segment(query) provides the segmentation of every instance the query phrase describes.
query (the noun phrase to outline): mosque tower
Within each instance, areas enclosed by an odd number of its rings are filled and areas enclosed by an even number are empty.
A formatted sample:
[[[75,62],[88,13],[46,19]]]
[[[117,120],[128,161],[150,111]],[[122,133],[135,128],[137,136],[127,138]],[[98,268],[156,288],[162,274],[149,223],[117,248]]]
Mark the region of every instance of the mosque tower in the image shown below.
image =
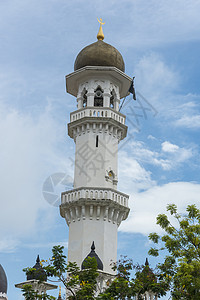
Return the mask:
[[[132,79],[124,73],[125,69],[124,60],[118,50],[103,41],[104,37],[102,29],[102,21],[100,18],[100,29],[97,37],[97,41],[81,50],[76,58],[74,66],[74,72],[66,76],[66,88],[68,93],[77,98],[77,109],[70,114],[70,122],[68,125],[68,135],[75,141],[74,180],[74,184],[73,189],[62,193],[61,197],[60,214],[66,221],[69,228],[68,255],[68,261],[77,263],[80,268],[88,253],[98,258],[98,269],[107,274],[114,274],[111,265],[111,261],[117,261],[117,230],[122,221],[128,217],[129,211],[128,202],[129,196],[124,193],[117,190],[118,176],[118,144],[127,136],[127,127],[125,123],[126,116],[119,112],[120,99],[127,96],[129,89],[131,85]]]
[[[44,293],[49,290],[57,289],[57,285],[51,284],[47,282],[47,276],[45,271],[41,265],[39,256],[38,254],[35,265],[33,267],[34,271],[27,275],[26,281],[16,284],[15,285],[16,289],[17,288],[23,289],[24,285],[31,285],[33,290],[39,292],[37,293],[41,295]]]
[[[153,280],[156,282],[156,277],[152,270],[149,266],[149,263],[147,258],[146,257],[145,265],[142,271],[141,272],[148,281]],[[145,291],[144,294],[136,295],[135,300],[158,300],[158,295],[154,292],[148,289],[148,290]]]

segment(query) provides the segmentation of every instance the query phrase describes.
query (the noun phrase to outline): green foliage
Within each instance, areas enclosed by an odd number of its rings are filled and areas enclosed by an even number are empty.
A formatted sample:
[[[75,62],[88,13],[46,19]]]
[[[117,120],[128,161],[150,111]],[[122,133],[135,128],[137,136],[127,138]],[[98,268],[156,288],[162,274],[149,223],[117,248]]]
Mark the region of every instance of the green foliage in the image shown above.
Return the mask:
[[[194,205],[187,205],[186,214],[182,217],[177,211],[177,207],[175,204],[167,205],[167,210],[173,216],[177,226],[173,225],[165,214],[158,215],[157,220],[157,224],[165,231],[164,235],[160,237],[155,233],[149,235],[149,239],[155,243],[158,246],[149,250],[150,255],[158,256],[161,250],[167,250],[169,254],[165,258],[164,262],[158,265],[158,269],[160,272],[160,277],[167,277],[170,279],[172,299],[189,300],[195,300],[200,299],[200,210]],[[159,241],[163,246],[159,248]]]
[[[98,296],[97,299],[102,300],[110,300],[119,299],[121,300],[134,299],[137,294],[139,298],[147,291],[151,291],[157,294],[158,297],[165,295],[167,290],[169,289],[169,282],[168,278],[161,278],[155,273],[151,270],[149,266],[141,266],[133,264],[132,260],[128,259],[124,257],[114,264],[114,268],[117,272],[117,276],[112,282],[110,286],[106,290],[106,291]],[[134,270],[135,272],[134,276],[132,276]]]
[[[66,257],[63,253],[64,247],[62,246],[54,246],[52,250],[52,256],[48,261],[42,260],[41,264],[46,272],[47,276],[53,278],[54,282],[56,277],[57,279],[56,281],[62,282],[69,294],[68,299],[73,300],[87,300],[94,299],[98,274],[97,269],[97,263],[95,258],[90,258],[86,259],[84,265],[85,269],[81,270],[77,267],[76,263],[70,263],[66,264]],[[56,299],[53,297],[49,296],[45,293],[41,295],[37,293],[32,289],[31,285],[25,285],[22,290],[24,296],[26,300],[39,299]],[[26,275],[31,274],[37,270],[33,268],[26,268],[22,271],[26,272]]]
[[[100,294],[98,298],[96,299],[106,299],[110,300],[117,299],[123,299],[121,300],[128,299],[132,299],[130,298],[131,284],[130,279],[131,271],[132,271],[134,267],[132,261],[133,260],[128,259],[125,257],[120,259],[117,263],[114,263],[113,268],[116,272],[117,270],[117,275],[108,288],[105,292],[105,293]]]
[[[63,253],[64,247],[59,245],[58,246],[54,246],[52,249],[52,256],[49,261],[50,262],[42,260],[41,262],[44,264],[44,268],[48,277],[62,277],[63,273],[65,273],[67,270],[66,257]]]
[[[26,300],[33,300],[37,299],[40,300],[38,299],[45,300],[55,300],[56,298],[52,296],[50,296],[45,293],[39,294],[39,293],[34,291],[31,285],[25,284],[27,285],[24,285],[22,289],[23,295]]]
[[[78,282],[77,287],[76,294],[68,298],[74,300],[76,300],[74,299],[81,300],[86,300],[95,299],[95,294],[98,274],[97,269],[97,262],[95,258],[90,258],[89,256],[84,262],[84,267],[85,269],[78,271],[78,277],[77,275]]]
[[[134,265],[131,259],[121,258],[118,262],[113,265],[113,270],[116,271],[116,275],[112,282],[108,281],[108,288],[102,293],[96,296],[96,288],[98,275],[97,268],[97,263],[95,258],[89,258],[85,261],[84,270],[80,270],[75,263],[70,262],[66,265],[66,257],[63,253],[64,247],[60,246],[54,246],[52,250],[52,257],[47,261],[41,261],[48,277],[55,279],[63,283],[67,291],[69,300],[113,300],[117,299],[122,300],[132,300],[137,294],[139,298],[147,291],[152,291],[159,297],[163,296],[170,289],[173,300],[200,300],[200,210],[194,205],[188,205],[185,216],[179,215],[176,205],[172,204],[167,206],[167,210],[176,222],[176,226],[172,224],[167,215],[163,214],[158,215],[157,219],[157,223],[165,232],[163,236],[160,236],[156,233],[151,233],[148,238],[155,243],[156,247],[150,249],[149,254],[157,257],[162,250],[168,251],[168,255],[165,257],[164,262],[159,264],[154,272],[150,269],[148,265],[144,266]],[[22,290],[26,300],[41,299],[46,300],[55,298],[46,294],[39,295],[34,291],[30,285],[25,285]],[[35,272],[35,268],[27,268],[23,270],[28,274]]]
[[[63,253],[64,247],[58,246],[54,246],[52,250],[52,257],[47,261],[42,260],[41,262],[48,276],[53,279],[57,278],[57,280],[62,282],[67,291],[67,299],[72,300],[107,300],[122,299],[120,300],[134,299],[136,294],[141,295],[147,290],[151,290],[160,295],[165,295],[166,291],[168,288],[168,280],[164,277],[160,278],[155,274],[152,271],[148,266],[133,265],[132,260],[122,257],[118,262],[113,264],[113,270],[116,271],[116,276],[112,282],[108,281],[108,287],[105,292],[97,296],[96,293],[97,283],[97,279],[99,275],[97,271],[97,263],[95,258],[87,258],[84,263],[85,270],[80,270],[75,263],[70,262],[66,264],[66,258]],[[45,294],[39,295],[33,290],[31,286],[27,286],[22,289],[26,300],[39,299],[54,299],[54,298]],[[32,268],[27,268],[23,270],[30,273]],[[134,276],[131,275],[135,272]]]

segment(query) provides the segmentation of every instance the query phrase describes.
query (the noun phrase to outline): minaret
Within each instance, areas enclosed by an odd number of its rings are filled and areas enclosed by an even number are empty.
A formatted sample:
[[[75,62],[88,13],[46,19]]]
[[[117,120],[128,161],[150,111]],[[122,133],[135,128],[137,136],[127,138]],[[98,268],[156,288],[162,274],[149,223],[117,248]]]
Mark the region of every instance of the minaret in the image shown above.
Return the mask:
[[[143,273],[145,277],[146,277],[148,281],[153,280],[154,280],[155,283],[156,281],[156,277],[155,275],[149,266],[148,258],[146,258],[145,265],[141,273]],[[149,300],[157,300],[158,298],[157,294],[154,292],[150,290],[146,290],[144,294],[136,295],[136,300],[140,300],[138,299],[144,300],[148,299]]]
[[[39,256],[38,254],[35,265],[33,267],[34,271],[32,273],[27,275],[27,279],[26,281],[21,283],[15,284],[15,287],[18,288],[22,289],[24,285],[31,285],[33,290],[38,292],[38,294],[41,294],[46,293],[47,290],[50,290],[57,289],[57,286],[53,284],[48,283],[47,280],[47,276],[45,271],[41,265]]]
[[[118,50],[103,41],[104,37],[102,29],[102,21],[100,18],[100,30],[97,36],[98,41],[84,48],[78,55],[75,61],[74,68],[74,72],[66,76],[66,88],[68,93],[76,97],[77,101],[77,109],[70,114],[70,122],[68,125],[68,135],[75,141],[74,180],[74,186],[73,190],[62,192],[60,210],[61,216],[65,219],[69,228],[68,255],[68,261],[76,262],[80,268],[82,263],[90,251],[91,246],[94,240],[96,253],[103,264],[103,272],[110,274],[114,274],[110,265],[112,261],[117,261],[117,230],[122,221],[128,217],[129,211],[128,202],[129,196],[117,190],[118,176],[118,144],[126,137],[127,129],[125,122],[126,117],[119,110],[120,99],[127,95],[132,79],[124,73],[125,68],[123,59]]]

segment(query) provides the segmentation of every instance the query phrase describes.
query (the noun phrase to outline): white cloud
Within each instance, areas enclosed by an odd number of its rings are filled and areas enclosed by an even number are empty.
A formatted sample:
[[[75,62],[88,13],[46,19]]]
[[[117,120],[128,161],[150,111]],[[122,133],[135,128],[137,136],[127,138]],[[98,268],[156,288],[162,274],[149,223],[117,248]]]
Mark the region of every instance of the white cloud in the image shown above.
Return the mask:
[[[181,127],[179,128],[198,129],[200,126],[200,117],[198,113],[199,111],[199,107],[200,95],[196,94],[190,94],[192,93],[185,95],[174,95],[171,100],[170,107],[168,111],[169,117],[171,118],[171,122],[172,126]]]
[[[162,151],[166,152],[173,153],[179,150],[179,146],[173,144],[167,141],[163,142],[161,145],[162,147]]]
[[[193,183],[187,182],[172,182],[161,186],[155,186],[151,188],[146,191],[139,193],[132,194],[130,198],[129,204],[131,208],[131,213],[127,221],[123,222],[120,227],[120,230],[126,232],[143,233],[141,234],[147,235],[151,232],[161,232],[160,228],[156,224],[156,216],[160,213],[166,213],[166,205],[170,203],[174,203],[178,205],[178,209],[180,213],[184,213],[187,205],[192,204],[196,204],[200,209],[200,184]]]
[[[164,60],[161,55],[152,52],[140,59],[135,69],[135,73],[137,84],[137,89],[142,92],[147,99],[151,104],[156,104],[156,108],[163,109],[163,104],[166,108],[168,102],[167,98],[172,91],[176,90],[180,83],[180,76],[176,70],[172,67],[169,67]]]
[[[145,190],[149,188],[150,186],[154,186],[156,182],[151,179],[151,172],[146,170],[134,159],[130,156],[124,151],[120,151],[119,170],[119,187],[122,191],[131,192],[136,192],[140,190]]]
[[[184,116],[183,116],[179,119],[176,121],[175,120],[175,125],[179,127],[183,127],[191,129],[199,129],[200,127],[200,116],[198,115],[186,115]]]
[[[147,139],[153,140],[157,140],[156,139],[154,136],[150,135],[148,135]]]
[[[162,169],[166,171],[171,170],[172,166],[173,166],[172,162],[168,159],[164,159],[160,158],[161,159],[153,158],[152,161],[150,161],[148,162],[158,166],[162,167]]]
[[[168,158],[170,165],[170,169],[176,167],[177,167],[177,165],[185,162],[191,158],[193,157],[193,149],[191,148],[186,148],[180,147],[167,141],[166,141],[161,144],[162,147],[162,151],[168,155],[169,155]]]
[[[152,52],[142,58],[141,58],[135,68],[136,82],[136,92],[140,90],[142,94],[155,109],[158,113],[155,121],[160,124],[162,123],[162,127],[165,128],[165,122],[168,128],[176,126],[181,128],[198,129],[200,126],[200,117],[197,111],[199,111],[199,103],[200,95],[190,93],[185,95],[178,92],[181,86],[181,82],[183,81],[182,76],[174,66],[170,66],[162,57],[162,56]],[[136,110],[136,112],[141,113],[140,111]],[[137,97],[141,100],[140,96]]]
[[[185,162],[193,156],[193,150],[192,148],[188,148],[180,147],[167,141],[161,143],[161,149],[153,150],[148,149],[149,147],[145,145],[146,144],[140,141],[133,141],[135,142],[131,142],[131,155],[134,155],[134,158],[140,163],[145,163],[154,165],[159,166],[164,170],[169,170],[177,168],[178,165],[183,163]],[[157,145],[161,142],[157,141]]]

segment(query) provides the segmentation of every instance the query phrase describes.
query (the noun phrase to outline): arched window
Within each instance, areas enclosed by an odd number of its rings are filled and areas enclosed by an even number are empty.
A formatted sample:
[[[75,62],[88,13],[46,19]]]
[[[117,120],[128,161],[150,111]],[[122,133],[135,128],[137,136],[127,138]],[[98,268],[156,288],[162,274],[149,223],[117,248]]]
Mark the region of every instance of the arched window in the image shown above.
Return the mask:
[[[114,174],[112,170],[111,169],[108,173],[109,179],[112,180],[114,179]]]
[[[107,170],[105,176],[106,181],[107,181],[113,184],[114,185],[116,185],[118,181],[117,182],[117,178],[113,170]]]
[[[103,91],[99,85],[96,90],[93,92],[95,92],[94,95],[94,106],[99,107],[103,107]]]

